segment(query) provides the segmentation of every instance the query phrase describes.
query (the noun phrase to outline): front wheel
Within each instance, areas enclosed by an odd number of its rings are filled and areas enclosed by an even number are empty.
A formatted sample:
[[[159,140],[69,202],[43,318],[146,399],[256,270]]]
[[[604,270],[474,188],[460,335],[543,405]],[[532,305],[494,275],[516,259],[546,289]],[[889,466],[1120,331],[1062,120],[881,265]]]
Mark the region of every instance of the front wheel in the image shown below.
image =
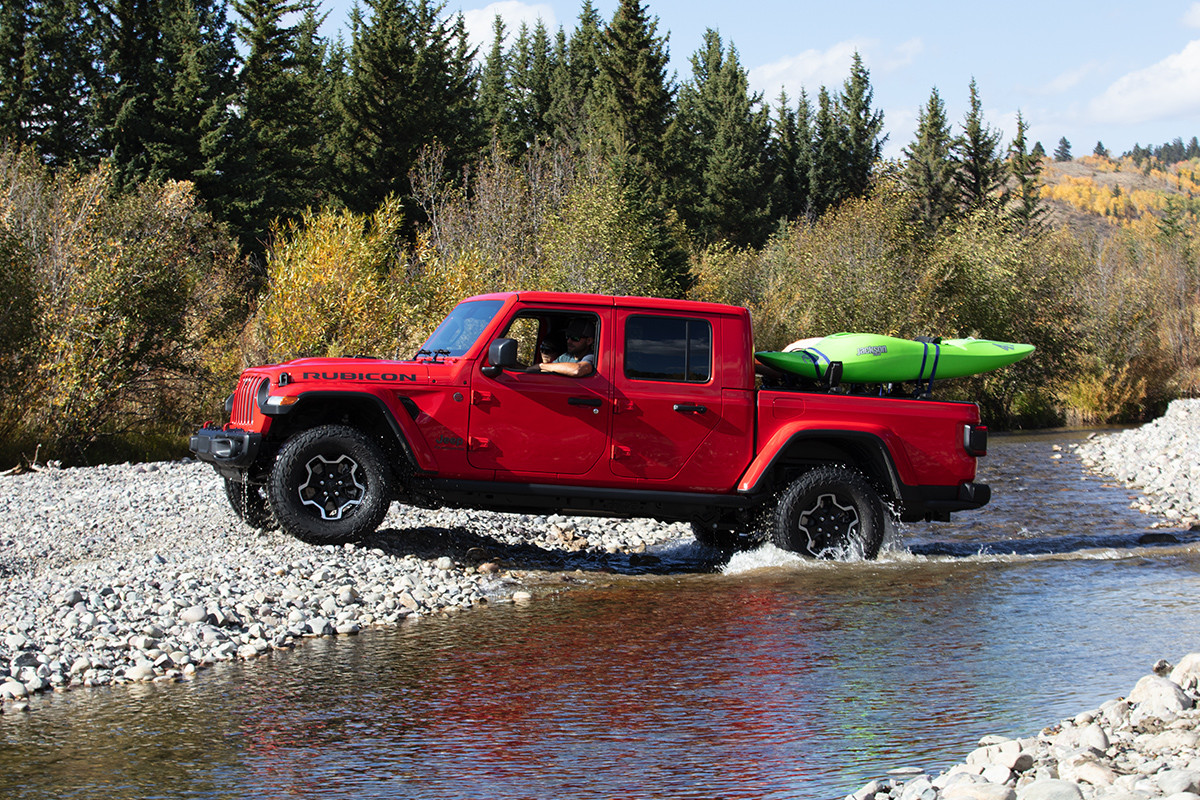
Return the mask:
[[[303,540],[319,544],[334,544],[357,540],[377,529],[387,512],[391,499],[391,478],[383,452],[373,440],[357,428],[341,425],[325,425],[301,432],[285,442],[271,471],[268,489],[270,504],[283,530]]]
[[[772,541],[780,548],[817,558],[844,560],[871,560],[877,556],[883,540],[885,524],[885,510],[880,496],[861,473],[844,467],[819,467],[803,474],[786,489],[779,502],[772,533]]]

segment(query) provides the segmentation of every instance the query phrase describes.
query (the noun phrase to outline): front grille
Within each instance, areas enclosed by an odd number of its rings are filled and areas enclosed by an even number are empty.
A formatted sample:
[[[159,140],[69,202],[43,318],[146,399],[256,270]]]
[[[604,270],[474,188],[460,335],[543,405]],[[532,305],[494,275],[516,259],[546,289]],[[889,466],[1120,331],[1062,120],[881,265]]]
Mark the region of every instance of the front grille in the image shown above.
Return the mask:
[[[253,421],[253,413],[256,400],[256,389],[262,378],[258,376],[243,376],[240,380],[235,393],[231,423],[236,426],[249,426]]]

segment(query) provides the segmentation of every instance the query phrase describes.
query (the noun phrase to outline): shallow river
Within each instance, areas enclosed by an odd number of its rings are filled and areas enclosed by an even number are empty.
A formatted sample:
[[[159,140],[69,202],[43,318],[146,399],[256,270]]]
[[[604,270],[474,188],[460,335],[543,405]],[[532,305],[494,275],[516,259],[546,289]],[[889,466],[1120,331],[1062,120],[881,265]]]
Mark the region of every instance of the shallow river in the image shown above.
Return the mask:
[[[1128,508],[1131,493],[1084,474],[1070,451],[1055,460],[1052,445],[1069,443],[1072,434],[996,437],[980,477],[994,486],[993,503],[953,524],[905,526],[876,564],[828,564],[797,561],[770,548],[714,563],[711,552],[691,546],[665,551],[660,575],[564,575],[564,588],[525,606],[504,605],[353,637],[319,640],[255,663],[218,666],[191,683],[77,691],[33,699],[31,713],[0,715],[0,798],[297,797],[358,798],[838,798],[894,767],[940,770],[961,760],[983,734],[1026,735],[1128,691],[1156,660],[1200,650],[1200,545],[1190,533],[1181,544],[1139,545],[1154,520]]]

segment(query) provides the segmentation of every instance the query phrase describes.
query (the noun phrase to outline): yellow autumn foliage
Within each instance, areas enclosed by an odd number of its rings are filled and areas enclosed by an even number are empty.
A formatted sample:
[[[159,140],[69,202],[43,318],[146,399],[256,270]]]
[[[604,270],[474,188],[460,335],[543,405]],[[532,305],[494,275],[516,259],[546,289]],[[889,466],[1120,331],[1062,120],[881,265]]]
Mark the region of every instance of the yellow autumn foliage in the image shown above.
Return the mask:
[[[174,434],[211,399],[205,354],[229,349],[228,311],[237,307],[238,267],[232,245],[201,207],[190,183],[145,184],[130,193],[115,194],[110,170],[104,167],[83,174],[65,170],[54,177],[27,155],[7,150],[0,154],[0,229],[10,246],[4,250],[33,291],[31,330],[19,351],[6,354],[20,379],[5,392],[0,411],[12,442],[44,445],[43,455],[78,457],[98,442],[131,432]]]

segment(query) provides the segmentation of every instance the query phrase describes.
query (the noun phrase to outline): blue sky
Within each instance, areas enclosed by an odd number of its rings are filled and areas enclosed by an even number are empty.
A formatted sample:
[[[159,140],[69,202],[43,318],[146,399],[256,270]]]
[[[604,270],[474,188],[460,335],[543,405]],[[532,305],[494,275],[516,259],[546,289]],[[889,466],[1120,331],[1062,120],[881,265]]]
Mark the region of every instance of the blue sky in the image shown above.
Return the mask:
[[[1003,132],[1005,145],[1014,136],[1018,109],[1029,124],[1029,141],[1040,140],[1048,152],[1066,135],[1076,156],[1090,154],[1099,139],[1114,155],[1132,148],[1200,135],[1200,2],[1067,2],[1012,0],[996,3],[887,2],[780,0],[648,0],[648,12],[658,19],[659,34],[667,33],[672,68],[679,83],[691,77],[690,57],[701,45],[706,28],[713,28],[736,47],[754,89],[773,101],[783,87],[795,99],[803,86],[814,99],[821,85],[841,88],[856,50],[870,71],[876,106],[885,113],[886,155],[895,158],[913,140],[918,112],[936,85],[957,132],[967,109],[969,82],[976,79],[988,123]],[[489,4],[449,1],[446,13],[463,12],[470,34],[484,53],[490,45],[492,19],[500,13],[511,33],[524,21],[544,20],[551,31],[574,29],[582,2],[505,0]],[[354,0],[323,0],[321,8],[330,13],[324,30],[330,37],[348,29],[347,17]],[[610,20],[617,0],[593,0],[603,20]]]

